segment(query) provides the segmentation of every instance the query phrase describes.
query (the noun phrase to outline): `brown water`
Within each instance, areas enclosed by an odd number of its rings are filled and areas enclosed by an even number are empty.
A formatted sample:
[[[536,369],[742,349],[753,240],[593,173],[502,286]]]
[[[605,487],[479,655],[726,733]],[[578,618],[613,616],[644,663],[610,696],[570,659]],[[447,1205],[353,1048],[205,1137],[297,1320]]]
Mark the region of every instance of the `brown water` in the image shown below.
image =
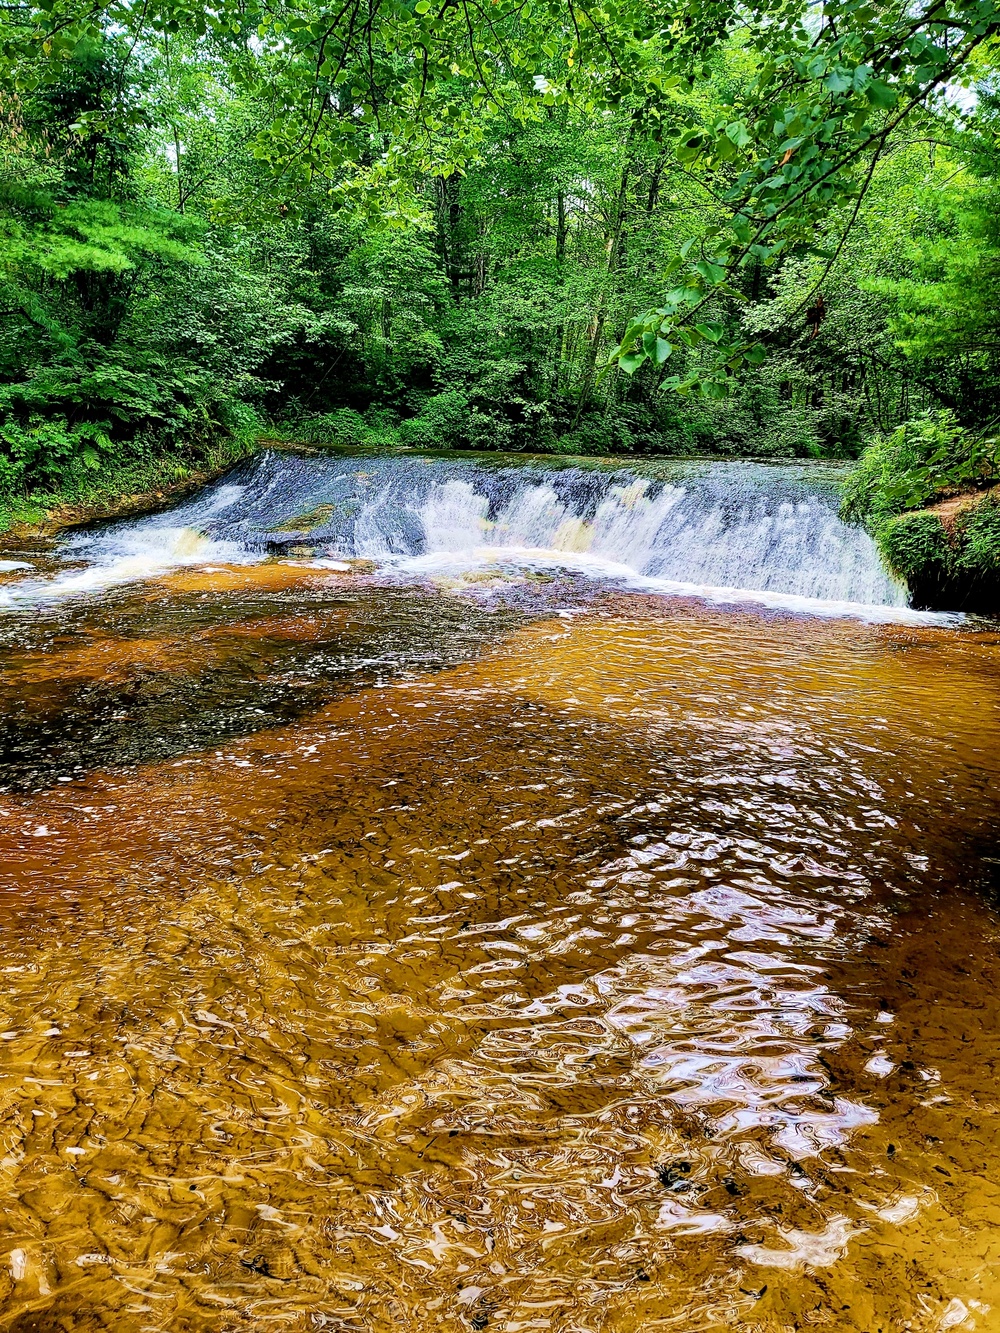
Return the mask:
[[[1000,726],[1000,636],[988,629],[893,626],[716,610],[662,598],[594,596],[571,616],[485,612],[456,596],[268,563],[251,570],[187,571],[87,602],[9,620],[4,630],[0,1002],[0,1328],[16,1330],[549,1330],[558,1333],[1000,1330],[1000,921],[993,906]]]

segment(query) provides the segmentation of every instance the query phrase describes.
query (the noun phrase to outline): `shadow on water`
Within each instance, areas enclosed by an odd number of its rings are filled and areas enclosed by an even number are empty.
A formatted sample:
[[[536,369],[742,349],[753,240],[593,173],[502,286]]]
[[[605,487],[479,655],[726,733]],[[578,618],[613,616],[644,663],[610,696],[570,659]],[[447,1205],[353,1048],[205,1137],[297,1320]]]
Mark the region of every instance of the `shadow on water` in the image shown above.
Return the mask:
[[[0,626],[0,790],[34,790],[90,768],[135,764],[202,749],[303,716],[340,695],[406,674],[456,664],[524,617],[501,609],[487,610],[412,589],[384,588],[376,599],[304,569],[294,588],[245,587],[209,595],[185,592],[153,599],[129,589],[109,595],[99,607],[74,605],[47,619],[36,618],[29,648],[21,625]]]

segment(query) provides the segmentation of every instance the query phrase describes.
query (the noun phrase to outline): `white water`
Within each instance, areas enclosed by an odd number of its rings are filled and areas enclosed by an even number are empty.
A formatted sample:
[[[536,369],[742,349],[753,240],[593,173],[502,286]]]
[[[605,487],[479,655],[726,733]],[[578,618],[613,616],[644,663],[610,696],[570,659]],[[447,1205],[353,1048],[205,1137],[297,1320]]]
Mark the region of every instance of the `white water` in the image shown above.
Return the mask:
[[[529,468],[410,457],[311,459],[268,453],[243,469],[239,480],[226,480],[166,514],[114,525],[67,540],[63,554],[75,566],[47,580],[29,576],[0,588],[0,608],[15,609],[155,577],[176,566],[247,562],[305,541],[326,568],[346,556],[374,559],[391,578],[458,578],[476,568],[498,566],[508,578],[533,569],[558,570],[664,595],[696,596],[717,603],[751,603],[821,615],[856,615],[867,619],[942,622],[946,617],[907,609],[905,588],[888,575],[868,534],[839,520],[829,483],[813,485],[807,472],[748,464],[691,465],[666,481],[629,473]],[[302,532],[288,532],[302,514]]]
[[[151,579],[174,568],[211,563],[245,563],[257,558],[237,542],[210,539],[192,526],[179,526],[169,513],[154,520],[118,524],[111,528],[73,537],[65,543],[65,556],[77,566],[48,579],[26,578],[0,587],[0,610],[13,610],[71,597],[100,592],[122,584]],[[244,490],[241,486],[222,487],[204,511],[213,515],[235,504]],[[20,564],[20,568],[31,569],[30,565]]]
[[[832,509],[817,499],[785,500],[731,517],[700,502],[698,494],[680,485],[667,485],[655,494],[645,480],[610,487],[591,518],[582,518],[544,482],[518,491],[492,521],[487,518],[488,500],[465,479],[433,484],[418,513],[425,533],[425,556],[451,554],[488,560],[510,551],[559,554],[568,566],[582,553],[614,565],[616,576],[638,575],[671,587],[740,589],[836,603],[905,608],[907,591],[888,575],[867,532],[843,524]],[[388,560],[392,553],[376,540],[360,547],[357,553]],[[397,560],[397,567],[429,568],[426,562]]]

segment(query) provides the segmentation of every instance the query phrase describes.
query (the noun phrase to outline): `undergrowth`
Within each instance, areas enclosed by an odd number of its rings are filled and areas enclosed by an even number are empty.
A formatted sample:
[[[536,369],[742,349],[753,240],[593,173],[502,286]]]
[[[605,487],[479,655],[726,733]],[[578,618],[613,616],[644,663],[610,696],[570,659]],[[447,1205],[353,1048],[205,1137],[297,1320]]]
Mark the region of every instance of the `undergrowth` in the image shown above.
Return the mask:
[[[48,419],[21,428],[8,422],[0,425],[0,533],[19,523],[41,524],[51,512],[64,508],[94,510],[112,507],[131,496],[155,493],[227,468],[256,450],[262,424],[249,408],[221,429],[169,446],[152,434],[116,444],[98,428],[70,426],[64,421]],[[61,467],[50,472],[38,471],[31,466],[41,449],[46,458],[61,458]]]
[[[961,427],[949,411],[938,411],[905,423],[888,435],[875,435],[845,483],[841,514],[849,521],[862,523],[873,535],[889,568],[912,587],[955,590],[970,581],[1000,581],[1000,442],[994,437],[975,436]],[[964,501],[951,515],[936,511],[932,506],[950,499]]]

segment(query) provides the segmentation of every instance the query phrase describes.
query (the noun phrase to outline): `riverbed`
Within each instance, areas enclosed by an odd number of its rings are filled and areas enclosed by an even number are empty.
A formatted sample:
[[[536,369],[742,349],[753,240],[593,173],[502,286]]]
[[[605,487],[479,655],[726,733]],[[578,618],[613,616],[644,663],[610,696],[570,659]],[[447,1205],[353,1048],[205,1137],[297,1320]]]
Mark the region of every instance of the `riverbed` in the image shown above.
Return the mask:
[[[1000,729],[1000,626],[911,612],[856,533],[837,526],[826,480],[783,474],[620,475],[613,467],[561,478],[435,473],[408,510],[418,459],[395,493],[372,461],[281,463],[224,481],[191,509],[12,553],[27,566],[2,575],[0,1043],[0,1328],[43,1330],[547,1330],[564,1333],[992,1330],[1000,1326],[1000,852],[996,835]]]

